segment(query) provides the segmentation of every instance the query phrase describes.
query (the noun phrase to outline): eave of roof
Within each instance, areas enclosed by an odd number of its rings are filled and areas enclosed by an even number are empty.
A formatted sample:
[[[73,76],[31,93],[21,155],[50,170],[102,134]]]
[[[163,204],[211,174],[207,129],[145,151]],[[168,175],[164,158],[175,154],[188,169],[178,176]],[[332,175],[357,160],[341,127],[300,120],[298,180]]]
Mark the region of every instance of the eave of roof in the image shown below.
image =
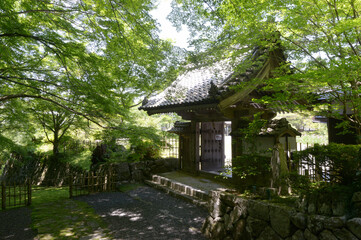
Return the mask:
[[[235,74],[232,65],[225,60],[208,67],[202,67],[195,69],[193,69],[179,76],[175,82],[158,95],[152,97],[148,100],[145,100],[140,108],[149,112],[173,112],[173,108],[177,108],[185,106],[190,106],[203,105],[213,103],[219,103],[221,98],[226,96],[230,91],[229,87],[249,80],[252,79],[257,66],[253,66],[241,74]],[[258,57],[255,55],[260,55],[258,48],[252,52],[252,59]],[[240,64],[247,58],[243,57],[244,58],[239,60]]]

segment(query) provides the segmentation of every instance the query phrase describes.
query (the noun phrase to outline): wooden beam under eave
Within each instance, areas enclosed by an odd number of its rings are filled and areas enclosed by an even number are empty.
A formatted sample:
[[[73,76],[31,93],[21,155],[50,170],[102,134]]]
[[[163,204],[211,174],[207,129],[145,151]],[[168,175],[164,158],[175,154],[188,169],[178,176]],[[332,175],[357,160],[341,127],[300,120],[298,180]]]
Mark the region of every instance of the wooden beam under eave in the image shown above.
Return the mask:
[[[219,109],[223,111],[227,108],[241,101],[247,96],[262,83],[264,79],[268,78],[271,70],[270,58],[265,63],[262,68],[252,82],[251,80],[250,83],[240,91],[239,91],[227,98],[221,101],[218,105]]]

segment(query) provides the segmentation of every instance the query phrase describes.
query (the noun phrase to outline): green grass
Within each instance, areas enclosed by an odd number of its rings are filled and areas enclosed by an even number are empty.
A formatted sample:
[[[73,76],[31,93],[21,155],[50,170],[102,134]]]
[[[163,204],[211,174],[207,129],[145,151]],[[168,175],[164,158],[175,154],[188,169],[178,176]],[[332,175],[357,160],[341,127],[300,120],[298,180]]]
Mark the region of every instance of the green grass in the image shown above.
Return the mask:
[[[69,188],[67,187],[39,187],[35,186],[37,187],[33,187],[32,196],[32,206],[35,207],[44,203],[52,202],[57,201],[64,200],[69,198]]]
[[[35,239],[78,239],[82,238],[89,239],[111,239],[109,232],[106,225],[100,217],[94,211],[89,205],[83,202],[69,199],[69,191],[68,187],[53,188],[35,187],[33,193],[32,216],[32,227],[37,230],[38,234]]]

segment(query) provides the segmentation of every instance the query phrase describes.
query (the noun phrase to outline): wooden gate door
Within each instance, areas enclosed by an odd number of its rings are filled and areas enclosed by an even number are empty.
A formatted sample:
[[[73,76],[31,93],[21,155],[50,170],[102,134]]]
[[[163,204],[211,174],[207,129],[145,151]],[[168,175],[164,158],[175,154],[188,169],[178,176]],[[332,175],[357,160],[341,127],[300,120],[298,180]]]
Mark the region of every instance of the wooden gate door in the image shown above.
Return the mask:
[[[224,152],[224,122],[203,122],[201,125],[201,169],[207,171],[214,171],[221,170],[224,166],[225,153]]]

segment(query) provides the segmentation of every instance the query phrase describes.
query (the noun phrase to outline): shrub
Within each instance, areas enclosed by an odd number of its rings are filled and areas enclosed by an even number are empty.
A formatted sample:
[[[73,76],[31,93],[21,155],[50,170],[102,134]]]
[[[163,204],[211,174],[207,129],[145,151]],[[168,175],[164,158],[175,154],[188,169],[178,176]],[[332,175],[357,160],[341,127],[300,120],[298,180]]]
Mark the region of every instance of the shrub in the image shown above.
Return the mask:
[[[348,145],[332,143],[328,145],[315,145],[314,147],[298,152],[294,154],[294,159],[296,163],[302,162],[314,167],[317,175],[320,176],[320,180],[321,180],[335,184],[344,185],[356,184],[360,174],[359,174],[361,166],[361,146],[357,145]],[[325,168],[329,170],[324,171]]]
[[[266,174],[270,173],[271,168],[270,163],[270,157],[256,154],[244,154],[240,156],[237,156],[234,162],[235,166],[232,167],[233,171],[233,174],[240,176],[241,178],[245,178],[249,176],[257,176]]]
[[[155,144],[151,142],[144,141],[140,141],[135,144],[131,146],[131,154],[129,155],[129,159],[132,161],[141,161],[155,159],[160,157],[160,152],[161,154],[160,147],[160,146]]]

